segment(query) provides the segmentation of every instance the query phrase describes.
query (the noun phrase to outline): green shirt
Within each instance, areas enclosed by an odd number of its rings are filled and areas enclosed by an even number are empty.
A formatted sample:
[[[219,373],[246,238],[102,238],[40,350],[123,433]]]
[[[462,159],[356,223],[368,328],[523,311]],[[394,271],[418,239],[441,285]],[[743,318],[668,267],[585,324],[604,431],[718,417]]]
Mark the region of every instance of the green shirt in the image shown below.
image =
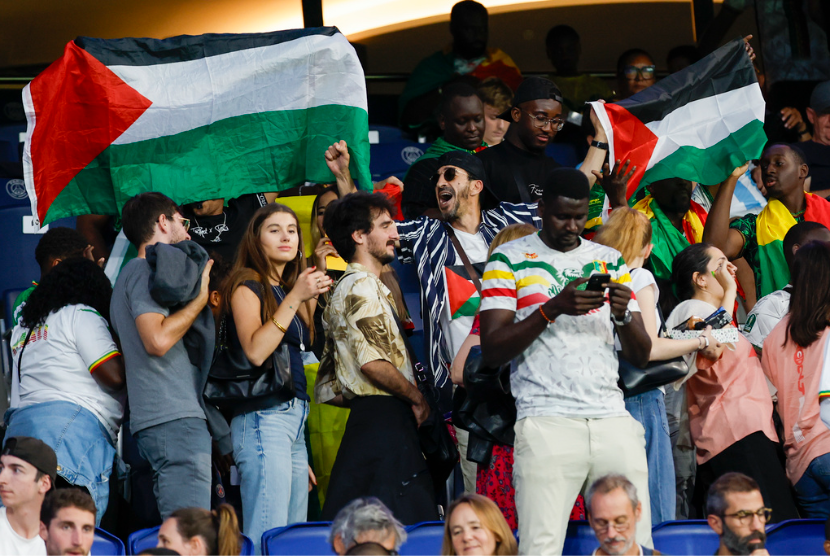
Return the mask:
[[[37,285],[37,282],[32,282],[33,285],[19,294],[14,302],[12,311],[14,324],[15,325],[19,324],[22,312],[22,306],[26,301]]]
[[[740,254],[747,262],[752,269],[755,281],[756,290],[761,283],[760,274],[760,268],[759,249],[757,237],[757,221],[758,215],[754,214],[748,214],[744,216],[736,219],[730,223],[730,228],[735,229],[740,232],[744,239],[744,244]],[[803,213],[794,217],[797,223],[805,221]]]

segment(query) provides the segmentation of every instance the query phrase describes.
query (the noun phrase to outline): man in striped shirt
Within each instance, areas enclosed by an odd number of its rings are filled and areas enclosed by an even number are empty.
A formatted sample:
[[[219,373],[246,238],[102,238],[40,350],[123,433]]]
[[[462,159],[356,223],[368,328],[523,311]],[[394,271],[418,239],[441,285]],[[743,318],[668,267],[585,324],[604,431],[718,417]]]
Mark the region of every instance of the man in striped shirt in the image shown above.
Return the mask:
[[[484,365],[496,366],[511,362],[511,387],[517,406],[514,477],[522,554],[562,554],[569,511],[583,486],[608,473],[624,474],[643,495],[643,523],[650,523],[644,429],[625,410],[622,391],[618,388],[618,360],[614,345],[615,334],[619,337],[624,357],[635,364],[646,365],[652,344],[643,326],[636,299],[625,284],[631,282],[627,266],[618,251],[580,238],[588,216],[589,187],[587,177],[577,170],[557,169],[546,180],[538,210],[542,220],[542,232],[500,246],[490,258],[483,277],[481,312],[481,340]],[[595,291],[584,289],[591,275],[606,274],[611,278]],[[644,527],[637,531],[637,543],[651,547],[650,528]]]

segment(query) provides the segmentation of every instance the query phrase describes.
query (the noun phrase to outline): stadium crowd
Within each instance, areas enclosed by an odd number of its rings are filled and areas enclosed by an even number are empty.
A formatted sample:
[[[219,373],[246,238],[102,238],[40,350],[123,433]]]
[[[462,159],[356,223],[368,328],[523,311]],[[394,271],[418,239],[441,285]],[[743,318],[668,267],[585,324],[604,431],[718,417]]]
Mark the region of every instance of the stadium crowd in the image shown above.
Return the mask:
[[[11,339],[11,402],[0,463],[0,554],[89,554],[96,525],[127,532],[159,525],[157,554],[240,554],[240,532],[258,544],[265,531],[303,521],[332,521],[329,543],[336,554],[395,554],[406,540],[405,525],[441,519],[445,524],[442,554],[562,554],[569,520],[589,520],[599,555],[653,554],[652,526],[671,520],[706,519],[719,540],[718,554],[765,554],[765,525],[799,517],[830,519],[830,369],[824,332],[830,324],[830,204],[822,196],[830,190],[830,77],[821,63],[797,68],[763,42],[767,144],[758,160],[746,161],[720,184],[699,184],[676,177],[653,181],[630,201],[625,194],[636,168],[627,160],[608,160],[609,138],[589,102],[624,100],[657,83],[655,60],[638,48],[620,55],[615,85],[579,71],[580,36],[568,25],[552,27],[545,42],[552,78],[524,77],[506,52],[488,46],[488,13],[480,3],[464,0],[451,10],[452,46],[421,61],[399,99],[401,129],[431,138],[431,145],[404,176],[357,189],[349,169],[349,146],[342,140],[318,155],[337,179],[315,186],[309,223],[288,206],[298,191],[268,192],[179,206],[161,193],[141,193],[125,203],[118,225],[135,250],[112,284],[102,268],[112,249],[110,217],[79,217],[77,230],[55,227],[43,235],[34,254],[42,274],[16,301]],[[700,45],[673,49],[666,64],[675,72],[696,62],[743,7],[729,0]],[[765,203],[736,215],[735,190],[742,182],[758,189]],[[413,266],[421,307],[407,307],[397,265]],[[568,143],[583,159],[578,169],[565,167],[545,153],[554,142]],[[421,311],[425,352],[412,345],[413,311]]]

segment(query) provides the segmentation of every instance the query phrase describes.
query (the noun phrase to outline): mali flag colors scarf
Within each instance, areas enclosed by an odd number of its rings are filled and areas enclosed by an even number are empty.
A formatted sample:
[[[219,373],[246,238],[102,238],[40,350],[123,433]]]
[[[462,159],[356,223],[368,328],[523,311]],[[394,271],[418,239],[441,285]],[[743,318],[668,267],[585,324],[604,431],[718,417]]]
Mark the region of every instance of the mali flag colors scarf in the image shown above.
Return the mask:
[[[707,214],[704,208],[692,200],[690,210],[685,214],[682,225],[683,232],[678,231],[649,194],[632,207],[645,214],[651,221],[653,235],[652,240],[654,247],[651,256],[651,261],[656,279],[671,280],[672,262],[675,256],[690,245],[701,241]]]
[[[759,298],[784,288],[789,282],[790,278],[789,270],[784,257],[783,240],[789,229],[797,223],[796,219],[778,199],[771,199],[759,215],[756,222],[758,248],[760,284],[756,284],[759,290]],[[824,199],[809,193],[805,193],[806,208],[804,214],[804,221],[808,221],[820,223],[830,228],[830,204]]]

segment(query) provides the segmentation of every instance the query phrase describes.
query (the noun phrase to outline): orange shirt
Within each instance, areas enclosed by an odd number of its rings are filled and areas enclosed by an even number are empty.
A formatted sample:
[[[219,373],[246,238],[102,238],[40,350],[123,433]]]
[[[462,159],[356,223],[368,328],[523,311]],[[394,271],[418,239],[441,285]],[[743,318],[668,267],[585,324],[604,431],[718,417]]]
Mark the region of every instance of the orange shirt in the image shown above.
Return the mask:
[[[778,390],[778,411],[782,419],[785,433],[786,472],[793,485],[800,479],[813,459],[830,452],[830,430],[821,422],[818,396],[820,379],[824,364],[825,330],[820,334],[819,338],[804,350],[791,341],[785,342],[789,314],[775,327],[764,342],[762,358],[763,369],[769,379]]]
[[[696,363],[698,370],[686,383],[688,399],[691,434],[696,447],[698,464],[703,464],[736,442],[759,430],[774,442],[778,442],[772,419],[773,405],[760,362],[751,344],[741,334],[735,350],[725,349],[720,359],[714,363],[698,355]]]

